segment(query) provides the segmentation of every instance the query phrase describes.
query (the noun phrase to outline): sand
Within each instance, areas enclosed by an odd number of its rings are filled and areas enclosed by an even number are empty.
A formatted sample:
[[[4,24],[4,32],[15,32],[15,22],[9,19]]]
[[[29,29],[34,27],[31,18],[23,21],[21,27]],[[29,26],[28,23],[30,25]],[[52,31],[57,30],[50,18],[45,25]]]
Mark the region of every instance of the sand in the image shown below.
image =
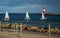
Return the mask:
[[[27,31],[23,31],[22,38],[48,38],[48,33],[44,33],[36,32]],[[3,30],[5,31],[0,31],[0,38],[20,38],[21,34],[20,36],[20,31],[19,33],[17,32],[10,32]],[[57,34],[53,34],[52,33],[51,38],[60,38],[60,33],[59,35]]]
[[[48,36],[45,32],[45,35],[44,33],[32,32],[28,31],[24,31],[22,35],[22,38],[48,38]],[[3,31],[5,32],[0,31],[0,38],[20,38],[20,31],[19,33],[17,32],[11,32]],[[53,36],[55,35],[51,36],[51,38],[59,38],[59,36]]]

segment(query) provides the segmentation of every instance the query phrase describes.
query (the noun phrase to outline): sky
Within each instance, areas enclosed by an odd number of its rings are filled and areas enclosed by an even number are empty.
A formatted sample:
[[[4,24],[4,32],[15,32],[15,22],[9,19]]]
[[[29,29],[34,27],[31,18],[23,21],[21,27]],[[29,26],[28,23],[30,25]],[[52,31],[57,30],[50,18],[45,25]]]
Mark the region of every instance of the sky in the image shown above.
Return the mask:
[[[60,12],[60,0],[0,0],[0,13],[5,13],[7,11],[10,13],[25,13],[27,11],[30,13],[41,13],[42,12],[42,8],[45,8],[46,10],[46,12]]]

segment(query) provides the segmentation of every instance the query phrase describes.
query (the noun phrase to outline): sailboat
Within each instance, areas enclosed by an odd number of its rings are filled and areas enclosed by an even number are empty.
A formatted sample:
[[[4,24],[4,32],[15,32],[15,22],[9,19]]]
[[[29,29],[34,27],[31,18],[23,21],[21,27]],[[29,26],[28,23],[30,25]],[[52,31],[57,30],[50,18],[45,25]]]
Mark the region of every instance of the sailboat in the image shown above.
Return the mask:
[[[43,14],[46,14],[46,12],[45,8],[43,8],[42,17],[41,19],[43,20],[48,19],[44,17],[46,16]]]
[[[30,19],[28,12],[26,12],[26,16],[25,19],[28,20]]]
[[[9,16],[7,10],[5,16],[4,20],[9,20]]]

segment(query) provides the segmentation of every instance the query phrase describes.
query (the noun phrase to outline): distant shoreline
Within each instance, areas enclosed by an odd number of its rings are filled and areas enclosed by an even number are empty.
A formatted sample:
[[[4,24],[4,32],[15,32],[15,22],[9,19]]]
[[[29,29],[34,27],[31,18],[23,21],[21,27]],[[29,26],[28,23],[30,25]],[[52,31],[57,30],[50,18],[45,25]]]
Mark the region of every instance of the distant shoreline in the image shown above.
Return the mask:
[[[48,12],[50,13],[46,13],[46,15],[60,15],[60,11],[59,13],[54,13],[50,12],[52,13]],[[8,13],[11,14],[26,14],[24,13]],[[31,14],[42,14],[40,13],[28,13]],[[6,14],[4,13],[0,13],[1,14]]]

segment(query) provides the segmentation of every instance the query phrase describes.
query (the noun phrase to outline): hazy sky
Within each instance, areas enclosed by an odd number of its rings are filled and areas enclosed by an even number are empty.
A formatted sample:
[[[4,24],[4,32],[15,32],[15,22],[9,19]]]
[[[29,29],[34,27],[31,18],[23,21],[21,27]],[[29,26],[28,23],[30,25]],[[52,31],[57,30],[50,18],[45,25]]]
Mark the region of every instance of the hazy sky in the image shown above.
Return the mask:
[[[46,8],[46,11],[49,12],[60,12],[60,0],[0,0],[0,13],[5,13],[6,9],[9,13],[26,13],[24,12],[29,11],[31,13],[41,13],[42,12],[42,8]]]

